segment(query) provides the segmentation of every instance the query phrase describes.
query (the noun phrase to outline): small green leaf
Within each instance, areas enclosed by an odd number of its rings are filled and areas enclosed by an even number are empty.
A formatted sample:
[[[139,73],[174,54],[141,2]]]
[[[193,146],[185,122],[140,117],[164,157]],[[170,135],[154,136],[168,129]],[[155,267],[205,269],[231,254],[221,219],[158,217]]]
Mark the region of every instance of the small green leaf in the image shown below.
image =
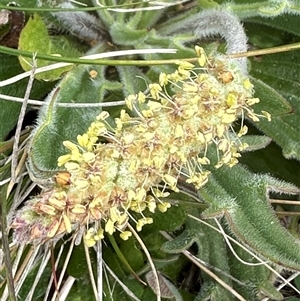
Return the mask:
[[[142,16],[141,20],[140,20],[137,28],[140,29],[147,29],[152,28],[152,27],[162,16],[165,12],[164,8],[159,10],[150,10],[142,12]]]
[[[160,25],[157,31],[158,35],[161,36],[168,37],[170,38],[172,33],[176,32],[180,32],[186,23],[185,20],[186,19],[199,11],[199,7],[194,7],[194,8],[187,10],[183,10],[180,14],[176,14],[174,17],[167,20]]]
[[[271,2],[270,0],[270,5],[266,5],[262,6],[258,9],[258,12],[261,16],[266,17],[273,17],[282,14],[285,10],[287,5],[287,1],[277,0],[272,0]]]
[[[20,36],[19,41],[19,49],[22,50],[29,51],[40,54],[47,54],[57,56],[61,56],[76,57],[80,56],[80,52],[76,49],[79,47],[73,47],[76,46],[69,41],[66,37],[62,36],[58,36],[50,38],[48,34],[48,30],[45,24],[42,19],[38,14],[34,14],[28,21],[26,25],[23,29]],[[74,67],[72,66],[68,66],[45,72],[34,75],[37,79],[50,80],[55,80],[60,78],[63,73]],[[19,60],[21,65],[25,71],[31,71],[33,64],[33,60],[25,58],[20,55]],[[52,64],[52,62],[45,61],[41,60],[37,60],[37,67],[41,67],[46,66]]]
[[[123,93],[126,97],[131,94],[135,94],[139,92],[140,91],[144,91],[146,88],[145,80],[142,78],[146,76],[136,67],[134,66],[125,66],[123,67],[121,66],[117,68],[120,78],[121,83],[122,81],[123,87]]]
[[[274,89],[289,101],[293,109],[289,114],[281,115],[273,115],[271,123],[261,117],[261,122],[254,124],[276,142],[281,147],[286,158],[294,158],[300,161],[300,145],[299,141],[300,125],[300,110],[296,109],[299,107],[299,88],[298,80],[300,77],[300,72],[298,67],[300,64],[300,52],[294,52],[263,56],[259,61],[255,60],[252,61],[252,66],[251,73],[255,76]],[[274,113],[279,113],[274,106],[278,106],[283,108],[284,102],[280,104],[279,97],[274,97],[274,102],[272,105],[272,99],[266,95],[267,93],[260,95],[260,88],[256,81],[254,80],[257,91],[261,101],[257,107],[265,105],[264,110],[269,112],[269,106]]]
[[[172,240],[168,241],[162,245],[161,250],[167,253],[176,254],[188,249],[195,241],[199,239],[199,235],[202,236],[204,235],[202,233],[198,233],[197,228],[191,229],[188,226],[181,234]],[[202,238],[201,236],[200,239]]]
[[[251,77],[251,81],[254,85],[255,91],[255,97],[259,97],[260,101],[257,105],[256,103],[254,107],[255,112],[259,113],[261,110],[266,111],[271,114],[272,117],[274,117],[291,114],[293,111],[293,109],[289,102],[280,94],[274,89],[262,81],[255,78]]]
[[[144,41],[146,38],[148,33],[146,29],[140,29],[142,30],[134,29],[130,26],[126,24],[118,23],[113,23],[110,27],[110,34],[113,38],[113,43],[117,44],[118,45],[131,45],[133,46]]]

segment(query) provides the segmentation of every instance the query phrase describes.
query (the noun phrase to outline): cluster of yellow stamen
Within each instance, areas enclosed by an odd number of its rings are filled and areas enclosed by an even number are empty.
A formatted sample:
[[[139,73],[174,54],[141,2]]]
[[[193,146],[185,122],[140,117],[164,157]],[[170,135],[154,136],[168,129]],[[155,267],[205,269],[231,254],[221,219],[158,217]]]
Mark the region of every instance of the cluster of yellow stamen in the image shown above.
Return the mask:
[[[133,112],[134,118],[123,109],[118,118],[112,119],[107,112],[103,111],[90,126],[86,133],[77,137],[77,142],[64,141],[64,145],[70,152],[58,158],[58,166],[64,166],[65,171],[57,175],[57,185],[33,199],[17,214],[13,224],[17,238],[33,240],[40,238],[53,238],[82,226],[93,226],[87,230],[85,237],[86,245],[91,246],[104,237],[104,233],[113,234],[117,229],[123,239],[128,239],[132,232],[126,230],[129,218],[135,221],[138,232],[146,224],[152,223],[152,218],[147,217],[147,210],[153,213],[157,207],[163,213],[171,205],[162,199],[168,196],[170,190],[178,192],[177,184],[179,175],[198,189],[208,181],[209,172],[204,167],[211,163],[207,155],[209,145],[215,144],[219,160],[216,167],[220,167],[224,164],[231,166],[235,165],[240,151],[247,147],[237,139],[248,131],[243,125],[238,134],[231,132],[232,124],[240,116],[246,115],[254,121],[259,119],[250,107],[259,100],[253,96],[253,88],[250,82],[231,61],[223,58],[207,61],[201,48],[196,47],[199,67],[187,62],[178,62],[179,68],[172,74],[160,73],[159,83],[150,84],[147,92],[128,96],[126,100],[127,108]],[[140,215],[140,219],[135,219],[130,212],[134,211]],[[262,112],[265,116],[269,117],[268,113]]]

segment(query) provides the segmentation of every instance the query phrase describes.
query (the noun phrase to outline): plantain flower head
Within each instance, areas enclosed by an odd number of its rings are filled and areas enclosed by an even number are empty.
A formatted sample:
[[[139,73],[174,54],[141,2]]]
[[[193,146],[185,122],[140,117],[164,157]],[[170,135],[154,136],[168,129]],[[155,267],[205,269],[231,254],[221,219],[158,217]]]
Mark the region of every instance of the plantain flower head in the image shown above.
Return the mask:
[[[198,66],[186,62],[178,61],[178,69],[171,74],[161,73],[158,82],[149,85],[147,92],[130,95],[126,98],[127,111],[122,110],[118,118],[112,119],[106,111],[101,112],[85,133],[77,136],[77,142],[65,141],[64,145],[69,152],[58,158],[58,166],[65,170],[56,175],[56,185],[28,201],[26,205],[16,213],[12,226],[15,230],[15,240],[20,241],[41,241],[56,238],[86,225],[85,243],[91,247],[107,233],[111,235],[116,231],[120,232],[121,239],[128,239],[132,233],[126,229],[130,218],[134,222],[138,231],[145,225],[153,222],[152,218],[147,216],[148,212],[165,211],[172,205],[165,199],[171,191],[178,192],[178,180],[180,176],[199,189],[209,180],[209,172],[205,167],[211,163],[207,155],[210,144],[216,146],[218,156],[217,169],[224,165],[232,166],[238,163],[239,152],[247,147],[238,138],[247,133],[247,127],[242,125],[238,133],[232,132],[232,124],[240,117],[247,116],[254,121],[258,121],[260,115],[255,114],[251,106],[260,100],[253,98],[253,87],[249,80],[232,61],[220,56],[214,59],[207,59],[202,49],[197,46]],[[268,117],[267,112],[262,113]]]

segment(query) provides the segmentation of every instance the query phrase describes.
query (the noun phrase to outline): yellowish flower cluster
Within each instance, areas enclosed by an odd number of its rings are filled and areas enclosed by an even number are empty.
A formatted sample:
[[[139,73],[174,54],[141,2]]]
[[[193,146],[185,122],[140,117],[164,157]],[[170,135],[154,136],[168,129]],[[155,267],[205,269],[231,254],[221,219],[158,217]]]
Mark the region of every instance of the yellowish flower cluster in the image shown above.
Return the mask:
[[[146,208],[152,213],[157,208],[164,213],[171,205],[164,200],[170,190],[178,192],[177,182],[180,175],[199,190],[208,180],[209,173],[204,166],[211,163],[207,156],[207,151],[210,144],[216,144],[219,159],[216,167],[220,167],[224,164],[231,166],[235,165],[240,151],[247,147],[237,139],[248,131],[244,125],[238,134],[231,133],[232,123],[240,116],[246,115],[254,121],[259,119],[250,107],[259,100],[252,97],[253,89],[249,79],[245,77],[231,61],[221,58],[207,61],[201,48],[197,47],[199,67],[187,62],[178,61],[178,69],[172,74],[160,73],[159,83],[150,84],[147,92],[128,96],[126,102],[128,109],[134,112],[135,117],[131,117],[125,110],[121,110],[119,118],[113,119],[104,110],[91,125],[86,133],[77,137],[77,144],[66,140],[63,145],[70,151],[58,159],[58,166],[64,166],[65,171],[56,175],[58,185],[31,200],[17,214],[13,224],[17,240],[31,240],[56,238],[60,235],[84,225],[95,225],[87,230],[85,237],[86,245],[91,246],[104,237],[104,231],[112,235],[117,229],[123,239],[128,239],[132,232],[126,230],[129,217],[134,221],[139,232],[145,224],[152,223],[152,218],[144,216]],[[137,212],[141,217],[136,221],[129,211]],[[268,113],[262,113],[269,118]]]

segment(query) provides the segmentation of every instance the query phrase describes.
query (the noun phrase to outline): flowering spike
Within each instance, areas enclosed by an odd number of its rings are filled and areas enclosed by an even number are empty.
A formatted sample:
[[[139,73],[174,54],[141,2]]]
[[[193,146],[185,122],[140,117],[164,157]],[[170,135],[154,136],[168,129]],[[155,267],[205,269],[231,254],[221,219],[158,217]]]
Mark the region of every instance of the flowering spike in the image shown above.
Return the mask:
[[[146,216],[146,209],[153,213],[157,210],[164,212],[172,205],[164,200],[169,194],[169,189],[178,192],[177,181],[181,175],[198,189],[205,185],[209,179],[209,173],[204,167],[211,164],[207,154],[209,144],[215,144],[219,160],[215,166],[219,168],[223,165],[234,166],[238,161],[239,151],[247,147],[240,142],[239,137],[246,134],[248,128],[243,126],[238,134],[230,133],[232,126],[239,116],[247,116],[255,121],[260,120],[250,107],[259,101],[253,97],[252,85],[247,77],[230,60],[220,57],[214,60],[208,59],[202,48],[195,46],[201,68],[186,62],[178,62],[178,69],[170,74],[162,73],[159,78],[159,83],[150,83],[148,92],[127,96],[126,101],[127,108],[134,111],[136,117],[132,117],[123,109],[115,122],[108,122],[111,118],[108,112],[102,111],[84,134],[77,136],[78,145],[69,141],[63,142],[69,153],[58,158],[58,166],[65,166],[66,172],[61,174],[63,179],[50,189],[29,201],[17,214],[12,225],[15,230],[16,241],[30,241],[54,238],[82,226],[92,225],[87,231],[84,240],[87,246],[92,246],[107,233],[111,235],[116,231],[121,232],[120,237],[127,240],[132,232],[125,231],[130,217],[129,210],[140,214],[141,218],[136,221],[136,229],[141,232],[143,225],[153,223],[152,218]],[[164,184],[162,190],[158,188],[160,183]],[[269,119],[268,112],[261,112]],[[103,228],[94,231],[100,224]],[[116,124],[114,129],[110,124]]]

